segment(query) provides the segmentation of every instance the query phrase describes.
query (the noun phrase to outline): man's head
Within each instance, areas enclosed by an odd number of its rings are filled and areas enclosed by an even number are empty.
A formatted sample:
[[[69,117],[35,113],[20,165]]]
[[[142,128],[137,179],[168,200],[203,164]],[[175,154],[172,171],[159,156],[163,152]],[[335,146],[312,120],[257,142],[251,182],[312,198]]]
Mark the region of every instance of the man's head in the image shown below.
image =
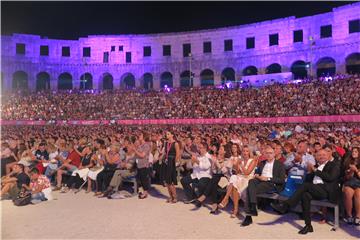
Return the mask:
[[[267,145],[267,146],[264,150],[264,154],[268,162],[270,162],[274,160],[275,158],[275,152],[273,148],[271,146]]]
[[[39,176],[39,170],[37,168],[33,168],[30,172],[30,179],[33,181],[37,180]]]
[[[317,163],[320,165],[330,160],[329,158],[329,154],[328,153],[325,149],[322,149],[318,151],[315,156],[316,158]]]
[[[307,152],[308,146],[307,142],[306,140],[302,140],[298,142],[297,148],[297,152],[301,154],[305,154]]]
[[[206,142],[201,142],[198,146],[198,148],[200,152],[201,155],[205,155],[208,150],[208,146]]]
[[[315,142],[314,145],[315,152],[317,152],[322,148],[320,142]]]
[[[19,173],[24,172],[24,168],[25,168],[23,164],[15,164],[13,167],[13,171],[17,173]]]
[[[327,154],[329,159],[333,158],[332,157],[333,151],[333,146],[330,144],[326,144],[324,145],[323,145],[322,149],[326,151]]]
[[[39,144],[39,149],[41,152],[45,151],[45,149],[46,143],[43,143],[43,142]]]

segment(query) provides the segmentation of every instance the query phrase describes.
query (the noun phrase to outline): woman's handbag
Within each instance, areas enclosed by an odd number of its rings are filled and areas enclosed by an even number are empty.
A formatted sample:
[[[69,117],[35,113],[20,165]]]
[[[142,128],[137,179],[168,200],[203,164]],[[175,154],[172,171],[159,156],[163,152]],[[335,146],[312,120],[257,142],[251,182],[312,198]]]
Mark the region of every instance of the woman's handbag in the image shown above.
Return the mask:
[[[27,191],[24,189],[22,189],[19,193],[17,197],[14,199],[13,200],[14,205],[19,206],[23,206],[27,205],[31,203],[31,192]]]

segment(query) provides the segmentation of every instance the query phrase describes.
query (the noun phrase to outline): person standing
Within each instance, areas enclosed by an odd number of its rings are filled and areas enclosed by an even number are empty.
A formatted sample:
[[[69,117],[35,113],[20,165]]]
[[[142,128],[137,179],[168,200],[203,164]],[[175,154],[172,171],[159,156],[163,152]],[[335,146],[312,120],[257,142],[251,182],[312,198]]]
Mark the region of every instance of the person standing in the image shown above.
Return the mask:
[[[137,170],[138,170],[137,175],[138,179],[140,183],[143,188],[143,192],[139,192],[139,197],[140,199],[144,199],[148,197],[148,191],[150,187],[149,163],[149,157],[151,149],[151,146],[150,137],[148,133],[143,132],[139,134],[138,139],[138,146],[131,146],[134,150],[135,158],[136,156]]]
[[[177,185],[177,179],[176,162],[178,162],[180,158],[180,148],[178,142],[175,141],[174,136],[169,130],[167,133],[166,131],[166,137],[167,141],[165,144],[164,158],[165,160],[165,183],[168,190],[169,196],[167,200],[168,203],[176,203],[177,201],[177,197],[175,185]]]

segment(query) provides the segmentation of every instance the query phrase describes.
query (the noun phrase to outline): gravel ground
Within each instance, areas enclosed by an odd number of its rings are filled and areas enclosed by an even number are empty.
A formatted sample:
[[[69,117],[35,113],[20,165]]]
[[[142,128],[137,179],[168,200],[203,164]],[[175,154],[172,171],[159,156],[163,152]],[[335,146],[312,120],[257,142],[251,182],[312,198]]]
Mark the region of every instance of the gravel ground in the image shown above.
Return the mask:
[[[143,239],[358,239],[360,235],[360,228],[343,224],[336,232],[330,231],[331,226],[327,224],[321,224],[314,218],[313,225],[315,232],[302,236],[297,233],[303,223],[296,214],[288,214],[284,216],[280,216],[269,210],[265,212],[259,210],[259,216],[254,219],[254,224],[245,228],[240,227],[242,217],[234,219],[230,218],[229,210],[233,206],[229,204],[228,209],[215,216],[209,214],[209,209],[205,206],[195,211],[193,204],[187,205],[180,202],[176,204],[169,204],[165,202],[166,196],[166,190],[162,186],[154,185],[149,198],[141,200],[136,197],[112,200],[95,198],[92,193],[87,194],[83,191],[75,195],[73,192],[62,194],[58,192],[54,193],[55,200],[41,203],[37,205],[31,205],[23,207],[15,207],[10,200],[1,200],[2,213],[1,224],[2,228],[1,235],[2,239]]]

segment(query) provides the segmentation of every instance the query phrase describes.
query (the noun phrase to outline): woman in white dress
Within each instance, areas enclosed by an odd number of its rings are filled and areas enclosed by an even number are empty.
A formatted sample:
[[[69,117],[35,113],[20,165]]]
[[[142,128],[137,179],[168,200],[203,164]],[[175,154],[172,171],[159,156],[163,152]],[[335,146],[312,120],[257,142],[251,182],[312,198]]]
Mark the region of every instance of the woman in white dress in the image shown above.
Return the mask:
[[[233,174],[230,178],[226,196],[224,198],[220,204],[219,203],[219,208],[225,208],[227,204],[230,196],[233,199],[234,207],[231,216],[233,219],[238,215],[239,197],[244,203],[246,196],[246,189],[249,181],[252,177],[254,173],[257,162],[251,155],[251,152],[248,146],[244,146],[242,151],[241,158],[238,157],[236,161],[233,162],[233,168],[236,174]],[[233,156],[238,151],[238,147],[234,147],[234,144],[232,147]]]
[[[232,175],[230,179],[230,182],[233,186],[232,199],[234,203],[234,209],[233,214],[236,215],[232,217],[234,217],[238,214],[239,198],[243,201],[244,205],[246,202],[246,189],[248,185],[249,180],[252,179],[257,165],[257,161],[254,157],[253,159],[249,146],[244,146],[242,150],[241,159],[242,160],[238,161],[236,166],[235,167],[237,173],[236,175]]]

